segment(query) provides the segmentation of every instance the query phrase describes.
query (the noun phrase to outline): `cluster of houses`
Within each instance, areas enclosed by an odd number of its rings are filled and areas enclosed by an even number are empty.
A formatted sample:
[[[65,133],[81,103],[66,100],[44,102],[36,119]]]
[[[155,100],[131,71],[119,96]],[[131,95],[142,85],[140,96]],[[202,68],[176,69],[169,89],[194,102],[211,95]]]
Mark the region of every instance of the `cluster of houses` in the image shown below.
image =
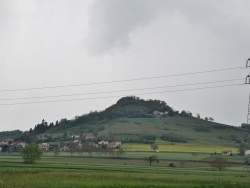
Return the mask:
[[[168,115],[170,113],[168,111],[162,112],[157,111],[153,111],[153,115],[158,116]]]
[[[88,147],[90,146],[94,148],[110,148],[115,149],[113,148],[118,148],[122,145],[121,141],[114,141],[110,142],[105,140],[100,141],[97,143],[94,142],[94,137],[92,136],[85,136],[85,140],[87,141],[87,145]],[[81,137],[79,135],[69,134],[68,133],[68,137],[74,139],[70,146],[64,146],[60,148],[60,151],[69,151],[72,146],[74,146],[74,149],[83,149],[84,147],[84,145],[80,140],[76,139]],[[18,141],[14,142],[14,140],[10,138],[8,139],[3,140],[5,141],[0,142],[0,153],[5,145],[9,146],[13,146],[15,148],[24,148],[27,143],[26,143],[22,141]],[[41,143],[37,145],[41,150],[46,151],[47,151],[51,150],[51,146],[47,143]],[[234,151],[230,150],[222,150],[221,154],[224,155],[232,155]],[[250,150],[248,149],[249,150],[245,150],[245,156],[250,156]],[[42,140],[45,140],[47,137],[47,135],[43,135],[45,136],[40,136],[41,141]]]
[[[224,155],[233,155],[233,151],[231,150],[222,150],[221,154]],[[244,156],[250,156],[250,150],[248,149],[246,149],[244,153]]]
[[[101,141],[97,143],[94,142],[94,137],[92,136],[85,136],[84,140],[85,139],[87,142],[86,148],[87,146],[89,149],[90,145],[92,148],[113,148],[111,149],[119,148],[121,145],[121,141],[115,141],[111,142],[104,140]],[[76,138],[80,138],[80,135],[68,134],[68,138],[76,139],[74,140],[68,145],[70,146],[61,146],[63,147],[59,148],[60,150],[61,151],[68,151],[73,148],[74,149],[84,149],[84,144],[79,140]],[[47,143],[41,143],[37,145],[41,150],[46,151],[47,151],[51,150],[51,146]]]
[[[68,138],[73,139],[80,138],[80,136],[78,135],[72,134],[68,134]]]
[[[4,141],[0,142],[0,152],[2,151],[4,146],[8,146],[8,149],[11,145],[13,147],[11,147],[13,151],[18,150],[19,150],[25,147],[26,143],[22,141],[18,141],[14,142],[14,140],[10,138],[6,139]]]

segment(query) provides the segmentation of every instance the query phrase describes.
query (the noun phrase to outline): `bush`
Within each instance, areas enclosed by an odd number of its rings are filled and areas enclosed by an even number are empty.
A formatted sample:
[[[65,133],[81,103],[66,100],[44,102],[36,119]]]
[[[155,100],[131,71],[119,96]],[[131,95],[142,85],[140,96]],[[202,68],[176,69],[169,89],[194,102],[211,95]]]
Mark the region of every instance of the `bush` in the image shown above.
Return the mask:
[[[162,134],[161,139],[166,141],[175,142],[180,142],[184,143],[187,142],[186,139],[184,139],[182,135],[179,135],[175,133],[169,133],[167,134]]]
[[[198,132],[209,132],[210,130],[210,128],[209,127],[199,126],[195,126],[194,130]]]
[[[169,167],[177,167],[173,164],[175,163],[171,163],[170,162]]]

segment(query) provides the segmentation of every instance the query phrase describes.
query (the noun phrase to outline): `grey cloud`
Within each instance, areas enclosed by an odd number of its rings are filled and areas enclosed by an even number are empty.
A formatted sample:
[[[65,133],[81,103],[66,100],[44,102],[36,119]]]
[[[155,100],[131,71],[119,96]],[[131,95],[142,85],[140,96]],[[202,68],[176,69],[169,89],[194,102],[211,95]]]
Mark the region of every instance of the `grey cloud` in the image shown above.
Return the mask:
[[[112,51],[114,48],[125,49],[130,45],[129,34],[139,26],[143,26],[149,23],[156,16],[161,4],[165,2],[161,0],[150,0],[146,1],[142,0],[111,0],[99,1],[95,0],[90,8],[89,14],[90,14],[89,24],[90,28],[89,33],[87,44],[88,44],[88,48],[91,53],[104,53],[108,51]]]
[[[183,15],[187,22],[194,27],[203,27],[207,30],[215,33],[220,41],[226,45],[230,45],[230,43],[246,46],[248,42],[246,39],[248,33],[239,29],[242,27],[249,29],[249,26],[242,26],[242,24],[246,23],[245,19],[250,15],[249,11],[242,9],[245,5],[250,4],[250,2],[245,0],[240,1],[224,0],[211,0],[207,1],[193,0],[177,0],[173,1],[155,0],[108,0],[102,1],[94,0],[89,11],[89,33],[87,41],[87,48],[91,53],[98,54],[102,54],[119,49],[122,50],[126,49],[131,45],[130,37],[131,33],[139,27],[147,25],[161,13],[174,15],[176,13]],[[237,7],[241,8],[238,11]]]

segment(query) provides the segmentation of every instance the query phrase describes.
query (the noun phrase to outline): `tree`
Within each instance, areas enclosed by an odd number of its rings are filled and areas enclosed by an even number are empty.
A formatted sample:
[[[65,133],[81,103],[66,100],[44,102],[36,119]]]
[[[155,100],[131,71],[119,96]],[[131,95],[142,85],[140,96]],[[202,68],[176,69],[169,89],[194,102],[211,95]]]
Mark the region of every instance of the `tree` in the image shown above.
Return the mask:
[[[58,148],[54,148],[53,151],[54,155],[57,156],[60,154],[60,149]]]
[[[150,148],[155,151],[158,149],[158,145],[156,144],[152,144],[151,143]]]
[[[125,153],[125,152],[122,148],[118,148],[120,149],[116,152],[117,156],[119,156],[121,159],[122,157]]]
[[[195,160],[196,158],[199,154],[198,152],[191,152],[191,154],[194,158]]]
[[[92,156],[92,154],[94,150],[94,147],[90,144],[86,144],[85,147],[84,151],[88,153],[91,158]]]
[[[60,148],[64,147],[65,145],[66,147],[66,143],[62,141],[60,143]]]
[[[73,148],[69,148],[68,152],[71,154],[72,157],[73,155],[74,154],[76,150]]]
[[[107,151],[110,157],[114,157],[115,153],[114,149],[112,148],[106,148],[105,150]]]
[[[245,152],[245,150],[249,149],[249,146],[247,144],[241,143],[243,144],[240,144],[238,149],[239,153],[240,156],[244,156]]]
[[[211,117],[209,117],[208,120],[212,122],[215,120]]]
[[[156,162],[159,163],[159,160],[157,155],[152,155],[148,157],[148,160],[151,167],[152,162]]]
[[[36,162],[36,161],[40,159],[43,153],[35,143],[30,143],[30,144],[25,146],[22,151],[21,153],[24,160],[24,163],[32,164]]]
[[[227,159],[225,158],[217,158],[213,160],[208,164],[214,169],[219,169],[217,170],[221,171],[225,169],[229,166],[228,163]]]
[[[8,152],[8,149],[9,147],[6,143],[2,148],[2,152]]]
[[[9,154],[11,155],[15,149],[14,146],[10,145],[8,149]]]
[[[244,164],[248,166],[249,164],[250,166],[250,157],[246,157],[244,161]]]

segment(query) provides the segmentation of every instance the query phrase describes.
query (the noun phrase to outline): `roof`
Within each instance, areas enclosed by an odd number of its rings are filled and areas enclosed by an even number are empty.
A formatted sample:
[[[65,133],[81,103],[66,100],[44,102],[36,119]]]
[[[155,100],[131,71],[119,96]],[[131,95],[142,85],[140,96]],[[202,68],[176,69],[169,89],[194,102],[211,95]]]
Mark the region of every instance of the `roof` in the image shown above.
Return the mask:
[[[232,150],[222,150],[222,152],[228,152],[226,153],[231,152],[232,152]]]

